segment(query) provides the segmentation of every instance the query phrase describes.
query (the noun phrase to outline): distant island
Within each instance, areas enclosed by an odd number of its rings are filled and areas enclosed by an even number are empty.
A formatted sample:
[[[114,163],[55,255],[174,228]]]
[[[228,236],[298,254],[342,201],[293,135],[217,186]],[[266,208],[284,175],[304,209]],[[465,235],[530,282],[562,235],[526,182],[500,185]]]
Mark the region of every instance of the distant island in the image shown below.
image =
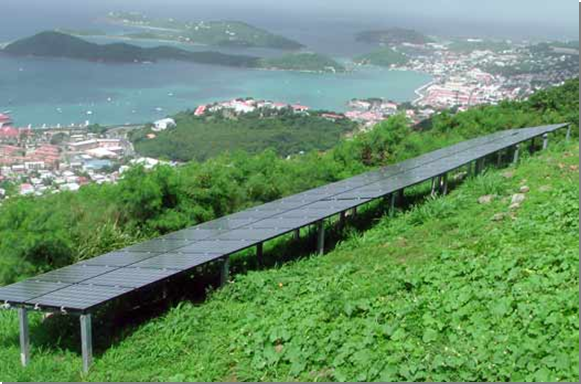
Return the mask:
[[[288,50],[299,50],[305,46],[295,41],[240,21],[179,21],[173,18],[165,19],[153,19],[143,14],[135,12],[109,12],[107,19],[114,23],[143,29],[142,32],[124,34],[122,37],[133,39],[149,39],[170,41],[222,47],[252,47]]]
[[[267,69],[288,70],[294,71],[325,72],[341,73],[346,71],[346,67],[331,58],[315,53],[290,53],[278,58],[260,59],[260,67]]]
[[[322,55],[306,53],[288,54],[276,59],[264,59],[252,56],[226,54],[212,51],[194,52],[174,47],[164,46],[145,48],[125,43],[115,43],[102,45],[86,41],[78,37],[55,31],[40,33],[31,37],[19,40],[6,46],[1,52],[12,55],[66,58],[111,63],[142,63],[169,60],[247,68],[322,72],[340,72],[345,70],[343,66],[335,61]]]
[[[368,43],[387,45],[387,46],[400,45],[405,43],[412,44],[424,44],[432,42],[432,39],[417,31],[409,29],[399,28],[389,28],[391,29],[366,31],[356,34],[356,41]]]
[[[359,57],[355,59],[355,63],[364,65],[368,64],[385,67],[400,66],[404,65],[408,63],[409,59],[406,55],[391,48],[384,48]]]

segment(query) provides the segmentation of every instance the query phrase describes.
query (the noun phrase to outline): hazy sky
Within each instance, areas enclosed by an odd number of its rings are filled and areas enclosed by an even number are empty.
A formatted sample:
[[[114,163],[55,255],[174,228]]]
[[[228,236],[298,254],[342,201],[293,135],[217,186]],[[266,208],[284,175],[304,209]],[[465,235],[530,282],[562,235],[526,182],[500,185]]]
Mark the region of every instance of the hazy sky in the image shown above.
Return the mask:
[[[579,31],[578,4],[572,0],[290,0],[286,1],[260,0],[1,0],[3,10],[20,9],[24,6],[31,12],[42,14],[44,12],[57,12],[70,13],[94,10],[99,12],[105,9],[158,10],[162,13],[182,15],[187,18],[206,18],[210,9],[215,18],[226,17],[236,17],[238,13],[248,15],[254,13],[256,17],[262,12],[268,15],[277,14],[278,18],[284,19],[285,15],[315,14],[319,17],[344,19],[348,21],[371,21],[378,26],[383,19],[390,25],[400,20],[402,24],[407,24],[420,29],[422,25],[432,28],[439,23],[443,26],[452,23],[458,26],[466,35],[470,35],[471,26],[489,26],[493,33],[498,26],[522,32],[522,36],[538,34],[545,30],[552,35],[573,38]],[[15,15],[23,18],[26,14]],[[13,11],[10,18],[15,16]]]

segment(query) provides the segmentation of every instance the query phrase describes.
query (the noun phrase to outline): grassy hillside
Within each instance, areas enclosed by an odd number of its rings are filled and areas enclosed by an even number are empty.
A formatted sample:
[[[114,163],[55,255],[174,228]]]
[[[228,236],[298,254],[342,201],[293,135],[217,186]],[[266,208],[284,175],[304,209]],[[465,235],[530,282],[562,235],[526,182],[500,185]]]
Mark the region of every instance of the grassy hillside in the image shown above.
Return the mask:
[[[579,282],[578,278],[579,152],[578,143],[558,146],[553,142],[551,150],[531,158],[526,157],[518,168],[487,172],[483,177],[466,181],[448,196],[422,203],[393,219],[382,217],[371,230],[361,233],[349,228],[349,237],[327,256],[306,258],[276,269],[239,275],[226,288],[215,293],[203,304],[184,302],[154,320],[126,328],[98,358],[88,379],[92,381],[195,380],[303,380],[522,381],[579,381]],[[54,319],[41,326],[39,316],[33,316],[33,362],[27,370],[19,367],[18,326],[14,312],[0,314],[0,371],[4,380],[61,381],[80,380],[80,358],[76,350],[78,338],[76,323],[68,326]],[[509,208],[513,194],[524,193],[527,199],[517,208]],[[94,331],[99,346],[104,343],[98,326]],[[487,203],[478,201],[485,195],[495,196]]]

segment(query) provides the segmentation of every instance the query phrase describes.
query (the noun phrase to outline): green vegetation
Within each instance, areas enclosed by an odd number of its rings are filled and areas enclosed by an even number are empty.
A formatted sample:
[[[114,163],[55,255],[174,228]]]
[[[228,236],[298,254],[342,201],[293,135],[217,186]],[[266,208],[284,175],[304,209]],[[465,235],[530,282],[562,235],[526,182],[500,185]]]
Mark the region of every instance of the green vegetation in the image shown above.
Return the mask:
[[[419,44],[424,44],[432,42],[430,38],[417,31],[403,28],[393,28],[384,30],[365,31],[356,35],[356,40],[362,42],[386,45],[390,46],[404,44],[402,43]]]
[[[395,66],[399,66],[407,64],[408,60],[407,56],[391,48],[385,48],[370,53],[362,56],[356,59],[356,63],[363,64],[368,64],[387,67]]]
[[[449,50],[460,53],[469,53],[475,51],[487,51],[500,52],[512,49],[513,47],[511,44],[505,41],[481,40],[456,40],[449,44],[448,45]]]
[[[94,61],[131,63],[136,62],[153,62],[161,60],[176,60],[207,64],[211,64],[240,67],[255,67],[258,59],[251,56],[231,55],[214,52],[191,52],[172,47],[163,46],[152,48],[145,48],[123,43],[119,43],[102,45],[89,42],[73,36],[57,32],[43,32],[29,38],[23,39],[10,44],[2,51],[14,55],[53,57],[59,57]]]
[[[155,319],[132,328],[98,357],[89,377],[79,375],[80,355],[69,348],[79,342],[75,323],[64,327],[55,321],[42,324],[38,315],[33,317],[33,361],[28,369],[19,366],[18,327],[15,313],[0,313],[2,378],[12,381],[112,381],[375,381],[579,381],[579,290],[578,269],[579,265],[578,144],[555,148],[539,157],[527,159],[515,170],[490,172],[459,187],[450,196],[421,203],[396,219],[382,218],[373,229],[362,234],[355,232],[327,256],[307,258],[277,269],[238,275],[229,287],[214,293],[203,305],[184,302]],[[524,186],[531,189],[520,209],[509,209],[510,198]],[[49,346],[51,338],[40,333],[48,328],[63,338],[58,349]],[[479,197],[490,194],[495,196],[490,204],[478,204]],[[44,347],[34,347],[38,339]]]
[[[561,147],[553,137],[549,154],[527,160],[511,173],[493,172],[460,186],[451,196],[420,204],[393,220],[385,219],[363,235],[353,234],[328,256],[302,260],[275,270],[247,273],[200,305],[184,302],[154,321],[124,328],[97,359],[89,380],[390,380],[433,381],[578,380],[578,257],[578,202],[578,144]],[[149,172],[139,168],[129,171],[117,185],[85,186],[77,193],[9,199],[0,209],[0,284],[4,284],[213,218],[401,160],[472,137],[508,128],[569,121],[579,124],[578,79],[557,88],[539,92],[526,101],[473,109],[453,116],[445,113],[434,118],[425,131],[412,131],[401,114],[323,154],[315,152],[285,160],[270,150],[256,155],[226,154],[202,163],[193,162],[176,169],[163,166]],[[18,328],[15,313],[0,313],[0,370],[4,380],[79,380],[78,325],[55,317],[40,326],[41,316],[33,316],[33,361],[27,369],[19,367]],[[510,198],[524,186],[531,189],[520,209],[509,209]],[[240,255],[235,258],[234,269],[245,273],[253,264],[253,259]],[[278,243],[278,248],[267,248],[274,263],[290,246]],[[490,204],[477,204],[483,195],[495,195]],[[98,349],[109,336],[96,332]],[[368,212],[362,212],[361,224],[373,222]],[[411,190],[410,200],[423,189]]]
[[[345,72],[345,67],[341,64],[331,58],[315,53],[291,53],[278,58],[261,59],[260,63],[260,67],[268,69],[301,71],[316,72],[332,72],[336,73]]]
[[[257,47],[290,50],[296,50],[302,48],[302,44],[240,21],[183,22],[172,18],[168,19],[151,19],[141,13],[111,12],[108,17],[111,21],[125,25],[136,26],[147,30],[143,33],[133,33],[122,36],[137,39],[153,39],[184,42],[216,46]]]
[[[295,155],[301,152],[328,150],[337,144],[343,136],[356,130],[358,125],[346,119],[334,122],[323,118],[320,112],[309,112],[309,114],[298,114],[289,108],[280,111],[262,110],[236,116],[225,111],[208,114],[202,117],[196,117],[190,111],[173,116],[178,126],[156,134],[156,139],[150,139],[146,136],[153,132],[148,128],[132,132],[130,138],[134,144],[137,152],[143,156],[158,158],[165,158],[178,161],[188,161],[194,159],[201,161],[214,157],[226,152],[244,151],[250,153],[258,153],[270,148],[281,156]]]

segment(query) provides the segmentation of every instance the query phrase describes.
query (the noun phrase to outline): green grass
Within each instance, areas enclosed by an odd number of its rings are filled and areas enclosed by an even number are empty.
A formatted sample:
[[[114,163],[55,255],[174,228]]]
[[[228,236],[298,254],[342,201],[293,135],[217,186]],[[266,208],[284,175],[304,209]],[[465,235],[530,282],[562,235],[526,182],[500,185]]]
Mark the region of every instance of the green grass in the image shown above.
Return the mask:
[[[430,200],[392,218],[382,217],[372,229],[362,233],[352,230],[347,239],[326,256],[306,258],[272,269],[235,276],[235,281],[200,304],[185,302],[139,326],[126,326],[108,349],[101,348],[89,377],[81,377],[77,327],[61,326],[60,332],[51,321],[41,325],[38,315],[32,321],[32,363],[26,370],[19,366],[18,327],[15,312],[0,312],[0,378],[7,381],[88,380],[94,381],[205,380],[276,381],[280,380],[491,381],[579,381],[579,259],[578,144],[553,146],[547,153],[524,159],[519,168],[486,172],[484,176],[464,182],[447,197]],[[511,196],[527,185],[531,189],[520,209],[509,210]],[[478,197],[488,194],[496,195],[491,204],[478,204]],[[94,327],[98,347],[103,344],[98,324]]]

